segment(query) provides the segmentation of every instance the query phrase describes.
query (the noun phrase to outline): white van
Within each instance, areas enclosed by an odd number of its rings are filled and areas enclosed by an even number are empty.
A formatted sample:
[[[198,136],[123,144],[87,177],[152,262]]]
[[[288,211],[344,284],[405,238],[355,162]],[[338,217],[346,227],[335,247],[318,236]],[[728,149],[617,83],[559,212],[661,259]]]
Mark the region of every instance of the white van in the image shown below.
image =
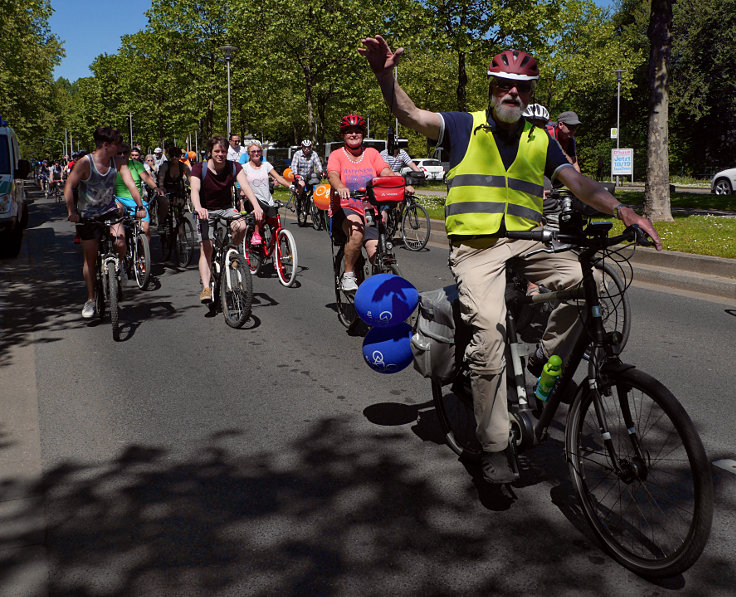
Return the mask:
[[[18,141],[15,133],[0,116],[0,258],[17,256],[21,247],[23,229],[28,225],[28,207],[26,201],[24,182],[30,171],[30,163],[26,160],[21,158]]]

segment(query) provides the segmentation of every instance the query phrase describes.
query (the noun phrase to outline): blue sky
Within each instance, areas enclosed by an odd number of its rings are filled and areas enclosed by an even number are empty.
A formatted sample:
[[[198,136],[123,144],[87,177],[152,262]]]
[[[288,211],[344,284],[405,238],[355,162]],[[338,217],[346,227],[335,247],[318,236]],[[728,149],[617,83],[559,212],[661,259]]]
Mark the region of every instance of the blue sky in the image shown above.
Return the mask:
[[[147,24],[147,19],[143,13],[151,7],[151,0],[125,0],[121,2],[111,2],[107,0],[52,0],[51,4],[55,11],[49,22],[50,28],[64,43],[66,56],[54,71],[54,78],[63,77],[73,81],[81,77],[92,76],[89,66],[97,55],[104,53],[117,53],[120,47],[120,37],[125,34],[130,34],[142,30]]]
[[[114,3],[107,0],[52,0],[51,4],[55,11],[50,20],[51,29],[64,43],[66,56],[54,71],[54,78],[64,77],[73,82],[78,78],[92,76],[89,66],[97,55],[104,53],[113,54],[120,49],[120,37],[125,34],[131,34],[144,29],[147,24],[147,19],[143,13],[151,7],[151,0],[126,0]],[[614,0],[595,0],[599,6],[609,6]]]

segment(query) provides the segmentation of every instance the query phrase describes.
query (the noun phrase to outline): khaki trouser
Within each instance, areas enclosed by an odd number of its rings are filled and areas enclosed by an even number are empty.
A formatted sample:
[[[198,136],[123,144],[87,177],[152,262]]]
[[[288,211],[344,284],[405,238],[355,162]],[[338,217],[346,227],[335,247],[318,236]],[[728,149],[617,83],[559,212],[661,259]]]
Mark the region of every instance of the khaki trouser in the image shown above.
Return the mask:
[[[503,450],[508,445],[509,431],[505,366],[506,310],[505,299],[506,277],[505,268],[508,260],[543,246],[540,242],[491,237],[453,243],[450,255],[450,265],[458,286],[462,320],[472,328],[472,336],[465,353],[465,358],[469,366],[477,427],[476,434],[484,450],[492,452]],[[575,254],[569,252],[557,254],[539,253],[525,260],[523,271],[527,279],[554,290],[568,288],[580,282],[583,275]],[[551,356],[572,333],[578,318],[578,306],[561,302],[551,314],[541,343],[546,357]]]

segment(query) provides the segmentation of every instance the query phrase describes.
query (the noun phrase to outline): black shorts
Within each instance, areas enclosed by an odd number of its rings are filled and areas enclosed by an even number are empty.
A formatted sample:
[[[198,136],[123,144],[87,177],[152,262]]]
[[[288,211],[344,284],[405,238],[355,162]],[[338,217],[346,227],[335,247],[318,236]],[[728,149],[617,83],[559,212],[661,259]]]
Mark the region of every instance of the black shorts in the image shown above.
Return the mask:
[[[363,243],[372,240],[378,240],[378,229],[376,225],[366,225],[365,216],[358,211],[348,208],[339,208],[333,215],[333,232],[333,236],[335,233],[344,235],[342,225],[346,218],[346,214],[354,214],[360,217],[364,225],[364,232]]]
[[[99,241],[102,237],[103,233],[110,228],[92,223],[84,223],[82,224],[76,224],[76,232],[81,241],[90,240],[94,240]],[[118,210],[114,210],[95,217],[94,219],[101,222],[117,216]]]

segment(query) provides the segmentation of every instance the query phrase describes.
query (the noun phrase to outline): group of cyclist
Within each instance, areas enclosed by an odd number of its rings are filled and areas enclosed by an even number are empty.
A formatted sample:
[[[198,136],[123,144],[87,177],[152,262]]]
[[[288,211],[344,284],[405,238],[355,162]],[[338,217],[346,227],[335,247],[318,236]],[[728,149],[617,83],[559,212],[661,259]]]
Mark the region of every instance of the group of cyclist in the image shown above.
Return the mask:
[[[449,263],[458,285],[463,320],[473,332],[464,356],[469,366],[477,426],[476,433],[483,448],[482,467],[484,478],[491,483],[506,483],[516,479],[509,448],[509,418],[504,395],[506,380],[504,356],[505,270],[507,260],[532,252],[540,243],[507,239],[506,231],[529,230],[542,224],[546,180],[567,186],[581,200],[601,212],[615,215],[627,225],[638,224],[662,248],[651,222],[620,203],[600,185],[579,173],[574,136],[579,120],[573,112],[561,113],[556,123],[550,123],[546,108],[530,102],[540,73],[535,59],[524,51],[507,50],[494,57],[488,67],[489,106],[477,112],[432,112],[418,108],[392,76],[403,48],[392,51],[381,36],[362,40],[361,54],[368,59],[387,105],[402,125],[417,131],[449,150],[448,194],[445,207],[445,225],[450,245]],[[190,179],[191,201],[199,223],[201,300],[205,304],[213,299],[209,285],[212,250],[210,233],[214,214],[239,214],[233,203],[232,187],[238,183],[240,208],[252,211],[259,228],[251,242],[259,243],[264,219],[275,207],[269,186],[271,180],[283,185],[289,184],[262,156],[262,147],[256,142],[240,148],[239,138],[216,136],[208,141],[208,158],[189,167],[181,162],[177,151],[170,152],[168,163],[154,160],[159,175],[156,181],[137,160],[141,155],[119,150],[123,138],[116,130],[103,126],[95,132],[96,151],[77,162],[65,191],[70,222],[118,209],[118,202],[145,219],[149,218],[140,195],[141,179],[159,195],[180,193],[185,176]],[[347,292],[358,288],[354,268],[363,245],[371,259],[377,246],[376,227],[366,223],[364,203],[350,195],[376,177],[393,175],[407,160],[400,150],[384,156],[364,144],[366,121],[355,113],[343,116],[338,127],[344,146],[330,153],[325,172],[331,186],[330,214],[333,229],[343,230],[346,240],[342,289]],[[533,282],[556,290],[580,283],[581,271],[575,255],[539,253],[525,260],[524,275]],[[538,353],[530,358],[529,367],[536,375],[548,357],[562,346],[574,330],[578,316],[577,308],[563,302],[552,312]],[[310,141],[305,140],[291,162],[297,190],[303,196],[311,173],[325,174]],[[94,230],[79,225],[85,256],[84,274],[89,294],[82,316],[91,317],[94,313],[90,268],[94,265],[96,242]],[[245,220],[235,219],[230,223],[236,244],[245,236]],[[124,236],[115,229],[117,250],[124,253]],[[71,189],[79,184],[79,209],[75,206]]]

